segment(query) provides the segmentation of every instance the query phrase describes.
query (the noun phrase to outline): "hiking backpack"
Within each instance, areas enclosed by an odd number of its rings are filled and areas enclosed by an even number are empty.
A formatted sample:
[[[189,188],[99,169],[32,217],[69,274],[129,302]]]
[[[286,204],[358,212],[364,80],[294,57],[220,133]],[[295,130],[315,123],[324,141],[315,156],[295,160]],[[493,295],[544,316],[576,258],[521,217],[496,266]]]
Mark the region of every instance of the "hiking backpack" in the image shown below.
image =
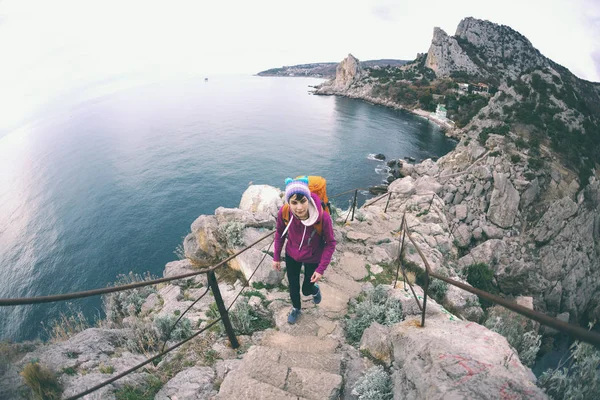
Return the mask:
[[[321,200],[321,204],[324,211],[330,214],[330,203],[329,203],[326,191],[326,179],[320,176],[308,176],[308,186],[311,193],[316,193],[320,200]],[[285,226],[287,226],[290,220],[290,213],[289,204],[285,203],[282,208],[282,215]],[[315,230],[320,236],[322,233],[322,218],[319,218],[317,222],[314,225]],[[294,179],[302,178],[304,176],[299,176]]]

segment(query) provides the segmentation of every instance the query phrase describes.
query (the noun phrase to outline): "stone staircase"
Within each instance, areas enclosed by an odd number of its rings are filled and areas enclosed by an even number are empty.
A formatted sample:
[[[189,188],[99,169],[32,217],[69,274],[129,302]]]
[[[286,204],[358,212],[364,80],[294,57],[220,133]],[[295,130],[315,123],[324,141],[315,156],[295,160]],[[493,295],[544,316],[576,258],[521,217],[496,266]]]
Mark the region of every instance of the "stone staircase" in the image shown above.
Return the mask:
[[[266,400],[297,399],[338,399],[343,391],[344,379],[344,356],[342,346],[345,342],[343,330],[338,320],[346,314],[348,300],[360,292],[361,285],[349,276],[340,268],[331,266],[320,284],[324,299],[318,306],[314,305],[311,298],[303,298],[302,315],[294,326],[287,323],[287,315],[291,306],[288,298],[272,302],[269,307],[273,312],[276,328],[265,331],[259,344],[249,348],[238,367],[231,371],[225,376],[216,399],[222,400],[237,399],[243,400],[256,399]]]
[[[228,374],[221,385],[217,399],[271,399],[275,400],[286,399],[338,399],[342,385],[342,355],[335,352],[339,344],[336,340],[326,337],[321,339],[317,336],[301,335],[297,336],[273,330],[268,332],[263,339],[261,345],[253,346],[247,352],[240,367]]]

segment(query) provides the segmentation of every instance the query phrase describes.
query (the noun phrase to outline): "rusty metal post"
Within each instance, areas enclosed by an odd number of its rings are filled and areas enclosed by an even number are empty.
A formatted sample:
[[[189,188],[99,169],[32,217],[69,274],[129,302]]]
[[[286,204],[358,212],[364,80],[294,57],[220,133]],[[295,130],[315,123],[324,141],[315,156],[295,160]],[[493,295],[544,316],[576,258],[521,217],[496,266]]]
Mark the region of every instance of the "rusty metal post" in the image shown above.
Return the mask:
[[[214,271],[207,272],[208,283],[213,293],[217,307],[222,319],[223,324],[232,348],[236,349],[240,346],[238,341],[233,330],[231,323],[220,292]]]
[[[384,213],[387,213],[387,209],[391,198],[392,192],[390,192],[388,196],[388,197],[384,211]]]
[[[354,215],[357,202],[357,194],[358,190],[355,190],[353,204],[352,212],[352,216],[351,221],[355,220],[354,219]]]
[[[429,283],[429,272],[427,268],[426,267],[425,275],[424,296],[423,300],[422,319],[421,327],[424,327],[425,325],[426,303]]]
[[[396,278],[394,284],[394,289],[396,288],[397,282],[399,275],[399,271],[401,266],[402,252],[403,254],[405,235],[405,215],[404,213],[401,225],[402,234],[401,245],[399,249],[399,252],[397,260],[397,265]],[[404,290],[406,290],[406,281],[404,281]]]

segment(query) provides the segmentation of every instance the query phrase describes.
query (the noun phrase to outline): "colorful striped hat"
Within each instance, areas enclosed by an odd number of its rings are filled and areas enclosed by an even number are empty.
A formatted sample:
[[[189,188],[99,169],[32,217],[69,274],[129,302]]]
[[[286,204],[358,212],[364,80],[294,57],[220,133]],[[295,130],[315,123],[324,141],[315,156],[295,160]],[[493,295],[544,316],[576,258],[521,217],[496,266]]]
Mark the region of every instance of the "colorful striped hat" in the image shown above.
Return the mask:
[[[308,184],[308,178],[307,176],[295,179],[287,178],[285,181],[286,185],[285,194],[285,201],[289,204],[289,199],[296,194],[301,194],[311,200],[311,196]]]

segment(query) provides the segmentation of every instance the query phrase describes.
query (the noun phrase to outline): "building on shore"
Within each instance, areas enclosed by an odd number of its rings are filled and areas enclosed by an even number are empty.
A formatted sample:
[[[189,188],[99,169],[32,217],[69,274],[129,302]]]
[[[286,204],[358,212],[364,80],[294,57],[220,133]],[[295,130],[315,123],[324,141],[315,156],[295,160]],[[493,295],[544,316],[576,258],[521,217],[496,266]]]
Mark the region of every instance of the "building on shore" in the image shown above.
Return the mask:
[[[445,107],[441,104],[438,104],[435,113],[435,117],[440,120],[445,122],[447,119],[447,111]]]

